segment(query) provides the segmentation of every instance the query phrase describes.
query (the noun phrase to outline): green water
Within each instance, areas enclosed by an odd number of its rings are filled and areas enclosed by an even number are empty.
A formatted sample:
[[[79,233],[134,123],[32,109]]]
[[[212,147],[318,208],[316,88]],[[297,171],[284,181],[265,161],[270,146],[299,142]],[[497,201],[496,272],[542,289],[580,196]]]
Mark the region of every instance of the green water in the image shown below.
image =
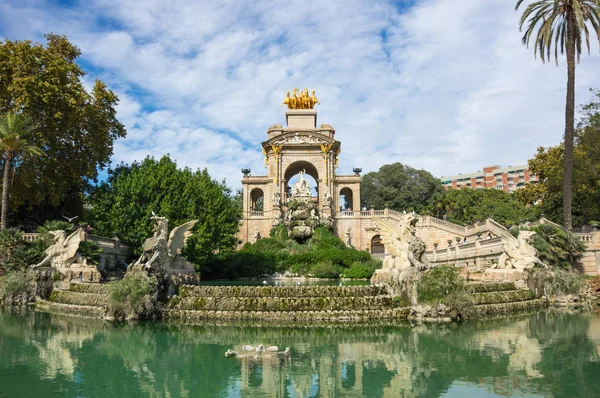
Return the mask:
[[[600,316],[596,314],[562,314],[542,313],[524,317],[447,326],[345,327],[261,327],[244,324],[195,326],[149,323],[133,326],[114,326],[104,322],[35,313],[24,315],[0,314],[0,397],[310,397],[314,396],[329,397],[596,397],[600,396]],[[264,358],[260,360],[225,358],[224,352],[241,344],[290,346],[292,353],[289,359]]]

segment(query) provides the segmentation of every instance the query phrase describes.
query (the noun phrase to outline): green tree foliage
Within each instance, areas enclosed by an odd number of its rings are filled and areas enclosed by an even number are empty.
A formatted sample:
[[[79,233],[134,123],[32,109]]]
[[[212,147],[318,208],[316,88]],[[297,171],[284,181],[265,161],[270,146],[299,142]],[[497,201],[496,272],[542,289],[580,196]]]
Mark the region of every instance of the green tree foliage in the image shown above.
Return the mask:
[[[31,145],[27,142],[28,135],[32,132],[35,127],[29,118],[18,113],[8,112],[5,116],[0,119],[0,152],[3,158],[4,166],[2,188],[2,203],[0,229],[6,229],[8,222],[8,211],[10,179],[10,172],[14,164],[19,164],[21,160],[25,158],[29,155],[42,155],[43,152],[38,147]]]
[[[539,214],[538,210],[534,207],[528,207],[518,200],[516,196],[501,190],[491,189],[482,190],[466,189],[459,189],[457,190],[449,190],[441,194],[437,194],[428,210],[434,215],[439,218],[444,218],[448,221],[463,225],[467,225],[483,221],[490,217],[501,224],[508,226],[520,223],[526,221],[531,221],[538,218]]]
[[[400,163],[383,165],[377,172],[371,172],[364,175],[361,190],[361,203],[372,208],[379,209],[387,208],[399,211],[414,211],[420,213],[429,203],[435,194],[443,192],[443,186],[440,180],[424,170],[418,170]]]
[[[84,194],[98,176],[98,169],[106,167],[113,152],[113,140],[125,136],[125,128],[116,118],[117,96],[98,79],[89,94],[85,89],[81,80],[85,74],[76,62],[81,51],[63,36],[48,34],[46,46],[28,41],[14,41],[6,40],[0,43],[0,114],[19,111],[37,126],[28,139],[28,144],[44,149],[44,157],[24,158],[15,170],[14,180],[10,201],[14,221],[27,221],[41,224],[44,220],[58,218],[64,213],[81,214]]]
[[[520,19],[520,30],[526,25],[525,33],[522,39],[523,43],[529,46],[532,36],[536,36],[533,42],[535,56],[540,55],[542,62],[551,59],[553,54],[558,66],[559,49],[561,55],[566,53],[567,67],[567,88],[565,118],[565,133],[563,183],[563,217],[565,227],[570,230],[572,226],[572,191],[574,162],[575,108],[575,73],[576,59],[578,63],[584,43],[590,53],[590,28],[600,43],[600,0],[535,0],[526,7]],[[523,4],[525,0],[517,0],[515,11]]]
[[[233,251],[237,242],[235,235],[238,229],[240,210],[226,185],[211,179],[207,171],[193,171],[187,168],[179,169],[174,161],[166,156],[157,161],[153,158],[147,158],[142,162],[129,165],[122,165],[110,170],[107,181],[101,184],[91,199],[93,210],[93,226],[99,235],[111,236],[115,231],[124,242],[134,246],[139,253],[144,240],[152,235],[152,212],[167,218],[171,228],[193,219],[199,220],[194,229],[194,233],[188,241],[183,255],[196,264],[202,264],[210,260],[217,253],[224,254]]]
[[[575,134],[573,196],[573,207],[572,212],[573,226],[579,226],[590,223],[600,221],[600,90],[592,91],[593,99],[581,107],[580,122]],[[563,152],[564,143],[554,147],[545,148],[539,147],[535,157],[529,160],[530,171],[540,177],[540,183],[529,185],[524,189],[517,192],[517,196],[523,201],[530,204],[536,203],[540,210],[551,220],[558,223],[562,222],[563,206],[561,191],[563,183],[564,156]]]

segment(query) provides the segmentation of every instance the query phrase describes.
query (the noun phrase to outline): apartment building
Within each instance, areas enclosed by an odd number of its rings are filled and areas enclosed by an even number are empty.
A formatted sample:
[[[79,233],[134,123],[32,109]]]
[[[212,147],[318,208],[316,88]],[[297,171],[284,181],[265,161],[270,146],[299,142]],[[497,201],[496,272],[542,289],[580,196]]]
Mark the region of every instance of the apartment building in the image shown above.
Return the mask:
[[[463,188],[478,189],[499,189],[508,192],[513,192],[521,188],[530,183],[535,183],[539,181],[538,177],[530,173],[527,165],[502,167],[496,165],[484,167],[482,172],[479,171],[475,173],[461,174],[455,176],[441,177],[441,181],[446,189],[459,189]]]

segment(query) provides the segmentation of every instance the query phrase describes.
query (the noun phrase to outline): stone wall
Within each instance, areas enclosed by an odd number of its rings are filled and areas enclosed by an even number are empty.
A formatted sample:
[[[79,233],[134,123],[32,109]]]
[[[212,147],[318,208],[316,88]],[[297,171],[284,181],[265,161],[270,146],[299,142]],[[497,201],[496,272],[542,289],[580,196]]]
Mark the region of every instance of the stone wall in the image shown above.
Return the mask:
[[[181,319],[189,321],[208,319],[252,319],[292,321],[305,320],[323,320],[346,321],[389,319],[406,319],[409,309],[396,307],[394,300],[387,293],[386,289],[373,286],[351,286],[347,287],[329,286],[278,287],[268,286],[260,287],[250,286],[181,286],[179,296],[172,297],[164,316],[169,319]]]
[[[596,230],[588,233],[576,233],[575,235],[587,245],[587,251],[582,259],[580,260],[575,268],[581,272],[590,275],[600,275],[600,230]]]

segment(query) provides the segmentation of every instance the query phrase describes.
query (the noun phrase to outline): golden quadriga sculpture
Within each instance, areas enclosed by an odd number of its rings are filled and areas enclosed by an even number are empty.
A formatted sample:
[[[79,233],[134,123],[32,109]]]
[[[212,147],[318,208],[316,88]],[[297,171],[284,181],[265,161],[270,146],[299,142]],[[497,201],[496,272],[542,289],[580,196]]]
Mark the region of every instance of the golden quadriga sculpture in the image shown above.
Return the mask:
[[[287,105],[289,109],[314,109],[314,106],[319,103],[314,90],[312,91],[312,95],[309,95],[309,91],[306,87],[303,91],[300,91],[296,88],[294,88],[292,94],[288,91],[286,93],[286,97],[283,102],[283,105]]]

